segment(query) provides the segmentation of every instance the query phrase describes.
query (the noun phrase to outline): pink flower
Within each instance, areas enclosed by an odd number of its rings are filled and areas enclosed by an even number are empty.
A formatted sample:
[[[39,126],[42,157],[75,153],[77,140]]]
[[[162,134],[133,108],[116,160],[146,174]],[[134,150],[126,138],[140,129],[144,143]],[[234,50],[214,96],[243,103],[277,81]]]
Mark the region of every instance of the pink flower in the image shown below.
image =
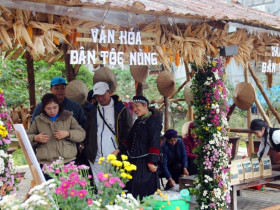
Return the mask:
[[[93,200],[90,198],[87,200],[87,205],[90,206],[88,205],[92,205]]]
[[[98,194],[102,194],[102,191],[100,190],[98,190]]]
[[[87,190],[83,189],[81,190],[80,190],[77,194],[80,199],[86,197],[84,196],[88,193]]]
[[[70,196],[74,197],[77,193],[75,189],[71,189],[69,193]]]
[[[105,184],[105,187],[111,187],[112,186],[109,182],[105,182],[104,186]]]
[[[60,169],[55,169],[55,174],[56,174],[60,173]]]
[[[119,182],[120,187],[122,188],[126,187],[125,186],[123,182]]]
[[[115,179],[118,183],[119,182],[121,181],[119,177],[115,177]]]
[[[62,188],[61,187],[57,187],[56,190],[56,194],[58,194],[58,195],[62,193]]]
[[[81,186],[84,187],[88,184],[87,183],[85,180],[81,180],[80,183]]]
[[[64,168],[63,171],[64,173],[68,173],[68,169],[66,168]]]
[[[68,188],[69,186],[69,185],[68,181],[64,181],[61,183],[61,187],[64,188]]]
[[[67,198],[68,196],[67,192],[65,191],[63,191],[61,195],[63,198]]]
[[[88,178],[91,179],[92,177],[92,175],[88,175]]]
[[[110,184],[113,185],[115,184],[116,180],[114,177],[111,177],[109,181]]]

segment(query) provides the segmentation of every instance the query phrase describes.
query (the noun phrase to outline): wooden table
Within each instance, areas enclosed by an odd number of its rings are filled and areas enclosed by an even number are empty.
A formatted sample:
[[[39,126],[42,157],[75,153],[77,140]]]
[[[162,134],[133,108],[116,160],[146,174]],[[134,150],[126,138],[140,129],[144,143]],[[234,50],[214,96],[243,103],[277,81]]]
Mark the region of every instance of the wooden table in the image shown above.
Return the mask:
[[[268,187],[272,187],[275,188],[280,189],[280,185],[276,184],[268,183],[275,181],[280,180],[280,172],[278,171],[272,171],[272,174],[268,176],[263,176],[255,178],[252,178],[240,181],[240,183],[232,185],[231,198],[231,202],[230,206],[232,210],[237,210],[237,190],[240,190],[259,185],[267,184]],[[193,186],[194,176],[188,176],[184,177],[180,177],[179,182],[179,186],[180,190],[185,188],[186,187],[185,185]]]

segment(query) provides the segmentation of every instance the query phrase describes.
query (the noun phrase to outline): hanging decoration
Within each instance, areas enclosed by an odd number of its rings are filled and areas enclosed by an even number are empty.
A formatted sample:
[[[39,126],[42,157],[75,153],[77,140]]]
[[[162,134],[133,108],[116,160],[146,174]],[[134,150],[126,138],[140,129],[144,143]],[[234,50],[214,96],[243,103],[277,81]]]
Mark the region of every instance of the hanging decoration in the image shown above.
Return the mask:
[[[196,118],[194,122],[197,127],[196,132],[201,142],[194,152],[199,155],[195,160],[198,167],[198,174],[195,179],[196,188],[191,190],[196,196],[196,200],[200,209],[220,209],[225,208],[230,201],[230,184],[228,181],[229,170],[228,166],[229,158],[231,154],[231,149],[228,143],[227,131],[228,123],[226,118],[226,114],[228,110],[227,101],[227,97],[228,91],[225,86],[224,82],[225,76],[225,70],[220,59],[215,59],[210,61],[202,67],[193,66],[192,69],[196,72],[192,81],[192,91],[194,99],[191,103],[193,105]]]

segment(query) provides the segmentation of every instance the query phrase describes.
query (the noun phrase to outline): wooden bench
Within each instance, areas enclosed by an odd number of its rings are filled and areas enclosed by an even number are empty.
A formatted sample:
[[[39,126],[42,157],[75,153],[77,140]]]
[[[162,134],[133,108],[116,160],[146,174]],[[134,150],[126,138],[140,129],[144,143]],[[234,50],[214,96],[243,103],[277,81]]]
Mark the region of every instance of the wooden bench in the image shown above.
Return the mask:
[[[267,184],[268,187],[272,187],[275,188],[280,189],[280,185],[271,183],[269,183],[275,181],[280,180],[280,172],[278,171],[272,171],[272,174],[268,176],[263,176],[255,178],[252,178],[240,181],[240,183],[232,185],[231,198],[231,205],[230,203],[231,210],[237,210],[237,191],[259,185]],[[187,185],[191,187],[193,186],[194,176],[186,176],[184,177],[180,177],[179,182],[179,186],[180,190],[186,188],[186,184]]]

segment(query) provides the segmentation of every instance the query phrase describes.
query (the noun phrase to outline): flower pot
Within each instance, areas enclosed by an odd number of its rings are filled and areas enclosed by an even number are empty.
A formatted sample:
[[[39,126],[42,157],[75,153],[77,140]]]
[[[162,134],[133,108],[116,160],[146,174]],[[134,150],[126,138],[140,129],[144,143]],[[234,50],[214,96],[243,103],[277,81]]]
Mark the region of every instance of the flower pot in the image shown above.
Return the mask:
[[[232,145],[232,149],[231,153],[232,155],[231,160],[232,160],[237,156],[239,145],[239,139],[241,138],[240,134],[239,136],[231,137],[229,137],[229,143],[233,144]]]
[[[170,205],[168,205],[168,201],[160,201],[156,201],[155,203],[155,207],[152,209],[157,210],[163,209],[166,210],[175,210],[173,209],[188,210],[189,208],[189,202],[191,198],[191,196],[186,197],[186,200],[181,199],[175,200],[173,200],[169,201],[170,203]]]

